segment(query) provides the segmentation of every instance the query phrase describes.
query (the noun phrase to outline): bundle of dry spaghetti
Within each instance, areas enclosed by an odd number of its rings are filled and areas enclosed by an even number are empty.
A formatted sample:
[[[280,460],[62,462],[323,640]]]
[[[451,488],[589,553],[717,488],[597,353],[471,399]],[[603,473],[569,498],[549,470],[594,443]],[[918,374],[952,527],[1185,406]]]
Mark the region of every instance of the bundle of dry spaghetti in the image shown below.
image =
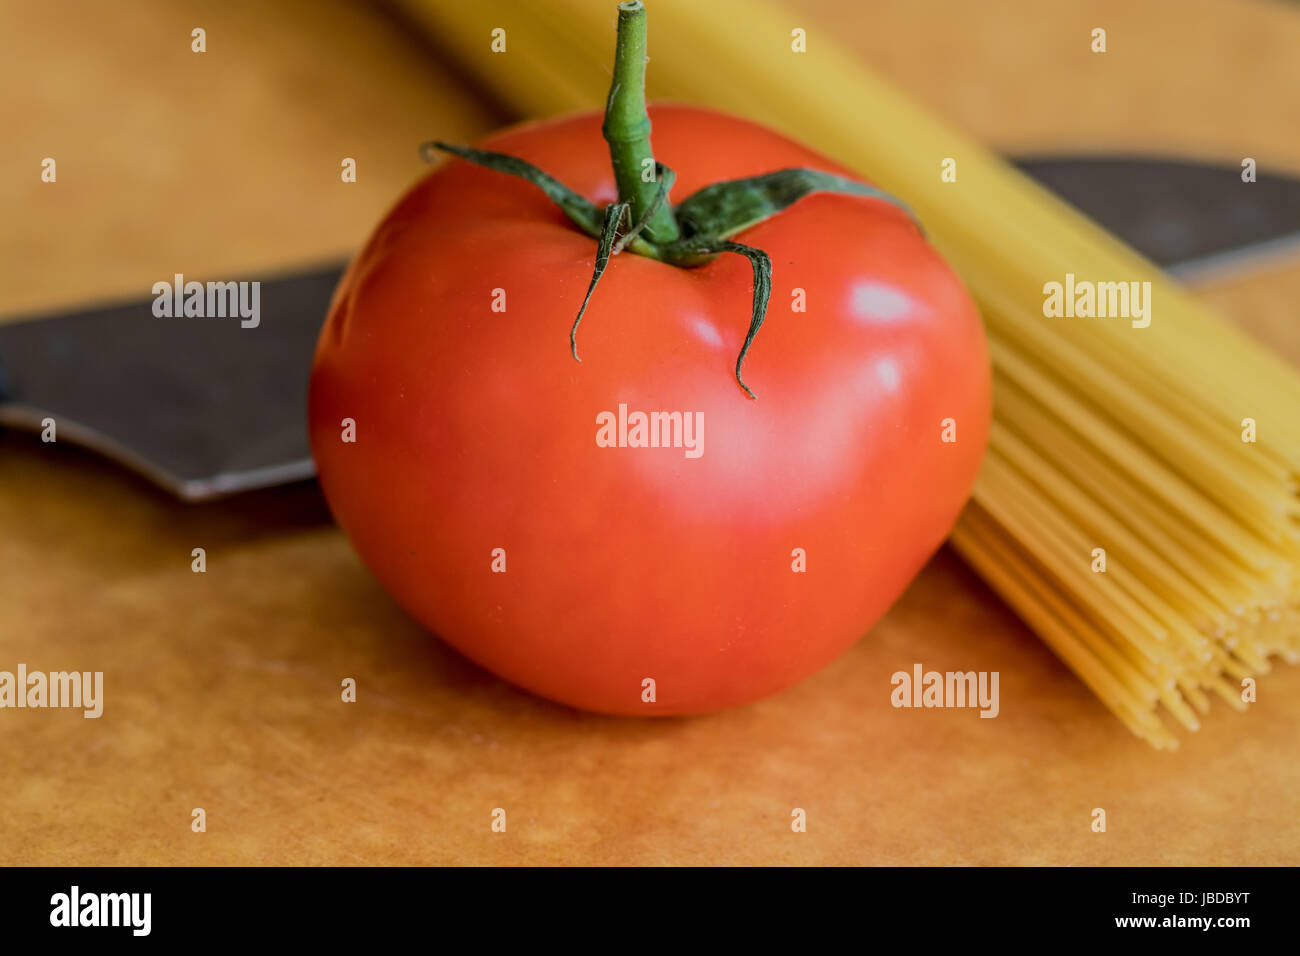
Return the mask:
[[[1171,720],[1195,730],[1212,694],[1242,709],[1242,679],[1267,671],[1270,656],[1300,660],[1300,376],[1206,309],[1121,243],[998,159],[914,105],[820,35],[815,55],[789,56],[793,19],[777,8],[747,0],[655,0],[652,6],[650,96],[711,106],[774,125],[845,163],[912,205],[934,242],[967,282],[986,319],[995,374],[995,418],[984,470],[951,540],[968,561],[1130,729],[1158,747],[1176,747]],[[560,0],[544,5],[495,0],[467,4],[401,0],[403,6],[520,116],[588,109],[608,84],[608,59],[615,12],[608,0]],[[1126,320],[1044,318],[1044,284],[1069,275],[1097,282],[1150,282],[1150,325],[1141,328]],[[487,37],[504,28],[510,56],[493,55]],[[941,162],[956,160],[958,182],[941,182]]]

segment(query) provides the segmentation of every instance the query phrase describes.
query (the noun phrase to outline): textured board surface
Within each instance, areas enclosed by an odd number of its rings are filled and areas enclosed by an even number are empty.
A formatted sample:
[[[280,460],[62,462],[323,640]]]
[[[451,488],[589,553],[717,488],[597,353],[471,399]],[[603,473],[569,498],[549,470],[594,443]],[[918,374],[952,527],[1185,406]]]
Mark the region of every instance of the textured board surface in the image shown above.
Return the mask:
[[[511,689],[430,638],[393,605],[362,567],[309,483],[204,506],[186,506],[83,451],[0,433],[0,668],[104,670],[105,716],[89,721],[72,711],[0,711],[0,863],[1092,863],[1300,863],[1300,668],[1278,667],[1247,715],[1220,706],[1177,754],[1156,753],[1130,735],[949,550],[940,553],[881,624],[835,664],[797,688],[755,706],[712,717],[651,722],[580,715]],[[348,3],[139,3],[129,19],[101,4],[13,2],[0,9],[0,79],[9,90],[0,200],[5,211],[0,312],[15,313],[142,294],[159,278],[316,263],[350,250],[421,167],[413,145],[432,135],[467,140],[501,122],[430,50],[373,13]],[[1006,152],[1150,149],[1236,165],[1242,155],[1300,174],[1300,12],[1279,4],[1186,3],[866,3],[825,0],[798,5],[925,102]],[[1207,299],[1299,361],[1300,263],[1204,291]],[[1000,670],[1001,716],[982,721],[970,710],[892,710],[888,676],[919,661],[928,668]],[[1096,22],[1109,27],[1111,60],[1069,57]],[[210,36],[206,60],[189,53],[189,30],[202,24]],[[38,182],[42,156],[58,157],[58,185]],[[358,183],[339,184],[342,157],[358,158]],[[1108,809],[1108,833],[1089,832],[1091,808]],[[490,833],[492,808],[507,808],[509,833]],[[341,678],[358,680],[358,703],[339,702]],[[808,833],[790,833],[791,808],[808,810]],[[208,573],[190,573],[193,547],[207,548]],[[207,810],[207,833],[190,832],[192,808]]]

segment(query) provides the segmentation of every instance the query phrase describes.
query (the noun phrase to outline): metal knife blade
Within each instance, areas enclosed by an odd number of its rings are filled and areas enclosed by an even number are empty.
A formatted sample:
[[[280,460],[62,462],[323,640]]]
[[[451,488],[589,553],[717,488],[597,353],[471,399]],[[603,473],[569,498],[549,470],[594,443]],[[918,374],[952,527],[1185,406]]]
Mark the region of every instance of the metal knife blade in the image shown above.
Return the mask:
[[[1046,157],[1011,160],[1024,172],[1073,205],[1156,264],[1179,278],[1202,280],[1212,274],[1264,264],[1276,257],[1300,254],[1300,180],[1260,173],[1256,182],[1242,182],[1241,169],[1188,162],[1120,157]]]
[[[332,264],[261,282],[261,321],[257,328],[244,329],[236,319],[155,317],[152,298],[55,316],[0,323],[0,424],[39,431],[45,419],[55,419],[58,438],[85,445],[132,469],[186,501],[204,501],[247,490],[310,478],[314,473],[306,432],[306,387],[315,341],[344,266]],[[1300,181],[1263,174],[1252,184],[1243,183],[1238,169],[1155,159],[1046,157],[1015,160],[1019,167],[1155,262],[1184,278],[1300,252]]]
[[[136,471],[185,501],[199,501],[315,476],[306,431],[306,386],[316,339],[344,266],[337,263],[310,271],[260,282],[260,321],[256,328],[242,328],[239,318],[161,318],[153,315],[153,298],[44,318],[0,324],[0,424],[40,431],[44,420],[54,419],[57,439],[84,445]]]

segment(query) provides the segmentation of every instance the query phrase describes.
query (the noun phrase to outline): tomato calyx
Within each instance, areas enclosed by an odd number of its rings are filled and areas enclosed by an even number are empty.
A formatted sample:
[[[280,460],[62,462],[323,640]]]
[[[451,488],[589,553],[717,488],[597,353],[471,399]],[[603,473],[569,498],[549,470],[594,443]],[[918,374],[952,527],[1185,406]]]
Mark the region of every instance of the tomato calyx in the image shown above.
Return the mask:
[[[691,268],[709,263],[722,253],[740,254],[750,260],[754,278],[750,325],[735,365],[735,379],[751,400],[757,397],[742,378],[742,365],[765,318],[771,293],[772,269],[770,258],[764,251],[735,241],[732,237],[776,215],[806,196],[820,192],[883,200],[903,210],[921,230],[920,223],[904,202],[875,187],[816,169],[797,167],[705,186],[675,206],[667,201],[676,173],[653,158],[649,137],[651,127],[644,98],[645,52],[645,10],[641,0],[620,2],[614,73],[601,131],[608,144],[620,199],[602,209],[540,168],[514,156],[431,140],[420,147],[421,158],[433,163],[439,150],[483,167],[523,179],[535,185],[585,233],[598,241],[591,282],[569,334],[572,357],[579,362],[576,340],[577,329],[611,257],[625,250],[678,267]]]

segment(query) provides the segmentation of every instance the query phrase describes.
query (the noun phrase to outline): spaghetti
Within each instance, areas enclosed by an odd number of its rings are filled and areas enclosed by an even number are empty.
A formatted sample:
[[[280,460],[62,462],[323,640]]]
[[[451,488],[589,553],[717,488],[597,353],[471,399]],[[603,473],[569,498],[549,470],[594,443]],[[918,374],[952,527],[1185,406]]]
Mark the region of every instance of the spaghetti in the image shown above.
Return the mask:
[[[958,551],[1133,732],[1161,749],[1178,745],[1169,722],[1194,730],[1214,695],[1242,710],[1241,680],[1268,671],[1270,656],[1300,661],[1300,375],[1205,308],[1114,237],[983,149],[906,100],[822,36],[807,55],[788,56],[791,19],[774,6],[743,0],[656,0],[650,94],[760,118],[835,156],[910,203],[938,248],[966,280],[986,319],[995,374],[995,418],[983,472],[951,539]],[[461,5],[402,0],[409,13],[464,57],[478,78],[523,116],[587,108],[592,91],[605,89],[612,8],[605,0],[558,0],[547,7],[498,0]],[[1096,282],[1151,283],[1147,328],[1121,319],[1045,317],[1044,286],[1069,275]],[[495,57],[485,39],[498,28],[517,56]],[[941,182],[943,161],[953,160],[957,181]]]

